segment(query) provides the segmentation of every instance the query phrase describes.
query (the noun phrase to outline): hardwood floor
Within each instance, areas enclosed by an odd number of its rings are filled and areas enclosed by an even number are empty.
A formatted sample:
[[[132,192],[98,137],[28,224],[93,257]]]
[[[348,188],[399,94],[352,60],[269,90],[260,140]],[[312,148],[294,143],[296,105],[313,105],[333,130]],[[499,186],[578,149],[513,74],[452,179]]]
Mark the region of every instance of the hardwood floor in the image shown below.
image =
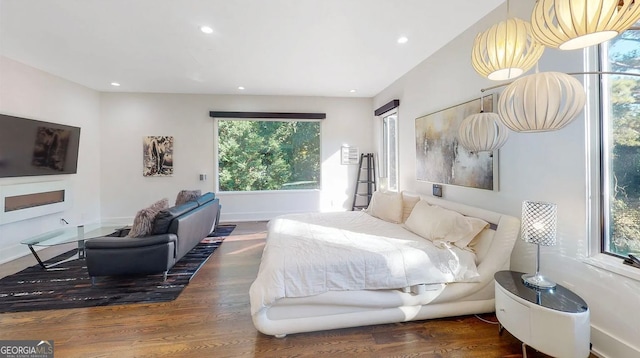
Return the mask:
[[[264,223],[239,223],[237,228],[201,269],[177,300],[165,303],[0,314],[0,340],[15,339],[54,340],[55,357],[311,357],[329,355],[336,357],[350,356],[379,357],[522,357],[521,344],[506,331],[500,336],[496,325],[486,323],[472,316],[364,327],[291,335],[281,339],[263,335],[255,330],[250,317],[248,289],[256,275],[264,243]],[[528,347],[528,357],[547,357]],[[487,320],[496,321],[495,316],[491,314],[481,316]]]

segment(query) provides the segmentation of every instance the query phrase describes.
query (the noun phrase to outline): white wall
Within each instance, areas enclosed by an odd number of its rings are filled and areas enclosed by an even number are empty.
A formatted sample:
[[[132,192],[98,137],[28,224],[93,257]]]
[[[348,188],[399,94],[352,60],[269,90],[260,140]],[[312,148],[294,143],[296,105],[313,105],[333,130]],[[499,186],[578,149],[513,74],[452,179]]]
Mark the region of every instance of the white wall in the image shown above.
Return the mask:
[[[268,193],[217,193],[223,206],[221,220],[225,221],[269,219],[279,214],[292,212],[342,210],[349,208],[358,167],[341,165],[339,154],[341,145],[346,144],[359,147],[363,151],[372,151],[372,100],[359,98],[293,97],[275,96],[241,96],[164,94],[102,93],[101,98],[101,136],[102,197],[101,208],[103,220],[126,223],[131,221],[136,211],[162,197],[168,197],[172,202],[180,189],[199,189],[203,191],[214,191],[217,186],[214,151],[214,119],[209,116],[209,111],[302,112],[323,112],[328,115],[321,125],[322,190],[317,191],[278,192]],[[149,135],[174,135],[174,175],[170,177],[142,177],[142,138]],[[199,181],[200,172],[208,175],[207,181]]]
[[[588,124],[585,115],[580,115],[572,124],[560,131],[534,134],[520,134],[511,132],[508,141],[500,151],[499,176],[500,186],[497,192],[446,185],[443,191],[446,199],[486,208],[519,217],[523,200],[540,200],[558,203],[558,246],[542,248],[541,270],[557,282],[571,289],[585,299],[591,309],[592,341],[595,351],[609,357],[623,357],[640,356],[640,343],[638,339],[636,323],[640,321],[640,282],[587,264],[583,261],[587,258],[589,245],[588,230],[587,146],[586,141]],[[481,96],[480,89],[492,86],[496,83],[483,78],[474,71],[471,65],[470,54],[475,35],[505,18],[507,8],[503,5],[383,91],[374,98],[374,109],[394,98],[400,99],[399,115],[400,125],[400,188],[431,194],[431,183],[417,181],[415,173],[415,154],[414,119],[419,117]],[[546,49],[540,64],[540,71],[583,72],[583,51],[562,51]],[[535,247],[519,240],[512,254],[512,270],[535,272]],[[528,20],[534,1],[511,3],[512,13]],[[591,237],[596,241],[598,232],[594,232]],[[500,93],[502,88],[486,93]],[[379,125],[375,130],[378,139]]]
[[[70,224],[85,222],[96,222],[100,220],[99,201],[100,176],[99,153],[99,93],[4,57],[0,56],[0,113],[21,117],[81,127],[80,145],[77,174],[11,178],[0,178],[0,186],[16,184],[61,180],[69,180],[72,197],[72,207],[63,212],[7,224],[0,226],[0,263],[6,262],[28,253],[28,247],[19,243],[28,237],[60,227],[60,218],[64,217]]]

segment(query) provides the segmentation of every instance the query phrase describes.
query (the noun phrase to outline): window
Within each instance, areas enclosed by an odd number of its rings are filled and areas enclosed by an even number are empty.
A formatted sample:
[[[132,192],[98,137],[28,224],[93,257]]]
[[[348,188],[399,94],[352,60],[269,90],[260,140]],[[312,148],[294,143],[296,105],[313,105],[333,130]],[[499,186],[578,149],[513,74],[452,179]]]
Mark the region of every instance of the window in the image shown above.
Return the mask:
[[[397,119],[397,112],[392,112],[394,113],[386,114],[383,118],[382,156],[382,166],[381,177],[386,179],[386,189],[390,191],[398,191],[398,161],[397,140],[398,136]]]
[[[320,121],[278,121],[256,120],[220,120],[218,122],[218,168],[219,190],[224,191],[249,191],[315,189],[320,189]]]
[[[602,74],[600,80],[601,121],[600,126],[601,156],[600,160],[601,166],[601,184],[602,252],[622,257],[632,253],[640,253],[640,77],[631,75],[614,75]],[[640,73],[640,21],[635,27],[606,43],[600,46],[600,71]]]

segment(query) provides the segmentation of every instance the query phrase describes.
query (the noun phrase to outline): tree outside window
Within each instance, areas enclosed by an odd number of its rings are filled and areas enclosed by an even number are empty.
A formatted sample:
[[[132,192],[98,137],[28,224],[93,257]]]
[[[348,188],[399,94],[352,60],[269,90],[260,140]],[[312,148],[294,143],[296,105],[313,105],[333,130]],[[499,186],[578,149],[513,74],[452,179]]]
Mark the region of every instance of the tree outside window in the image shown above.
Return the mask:
[[[224,191],[249,191],[315,189],[320,189],[320,121],[272,121],[250,120],[218,120],[219,190]]]
[[[615,255],[625,256],[631,253],[640,253],[640,77],[629,75],[602,75],[602,113],[601,134],[603,143],[602,176],[604,230],[603,251]],[[603,71],[640,73],[640,21],[633,28],[601,46],[601,66]]]

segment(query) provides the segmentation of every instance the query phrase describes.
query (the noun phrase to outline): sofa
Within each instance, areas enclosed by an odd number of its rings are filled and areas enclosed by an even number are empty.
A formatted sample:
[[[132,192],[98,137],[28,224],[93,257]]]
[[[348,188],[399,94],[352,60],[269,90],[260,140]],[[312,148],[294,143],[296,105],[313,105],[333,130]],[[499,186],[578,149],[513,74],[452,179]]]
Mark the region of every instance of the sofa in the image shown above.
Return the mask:
[[[191,201],[169,208],[158,211],[153,221],[152,231],[149,236],[137,237],[127,237],[128,229],[122,229],[108,236],[89,239],[85,244],[85,257],[88,272],[93,284],[97,276],[138,275],[163,273],[166,281],[167,273],[174,265],[178,261],[202,240],[213,232],[219,216],[220,206],[219,201],[213,193],[207,193]]]

